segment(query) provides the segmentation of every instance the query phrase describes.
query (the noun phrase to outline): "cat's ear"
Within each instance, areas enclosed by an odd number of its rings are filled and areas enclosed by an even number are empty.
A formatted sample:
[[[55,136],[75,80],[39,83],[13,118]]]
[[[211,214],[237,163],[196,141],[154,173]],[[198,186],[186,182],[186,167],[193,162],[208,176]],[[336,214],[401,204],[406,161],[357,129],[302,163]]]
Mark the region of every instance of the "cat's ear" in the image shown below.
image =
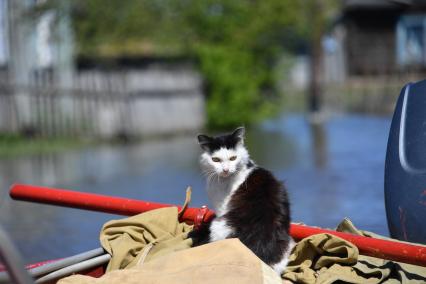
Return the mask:
[[[198,142],[201,148],[205,151],[209,151],[209,145],[211,144],[212,140],[212,138],[206,135],[198,135],[197,138],[198,138]]]
[[[232,136],[236,138],[241,142],[243,143],[245,134],[245,128],[243,127],[238,127],[237,130],[236,128],[232,134]]]

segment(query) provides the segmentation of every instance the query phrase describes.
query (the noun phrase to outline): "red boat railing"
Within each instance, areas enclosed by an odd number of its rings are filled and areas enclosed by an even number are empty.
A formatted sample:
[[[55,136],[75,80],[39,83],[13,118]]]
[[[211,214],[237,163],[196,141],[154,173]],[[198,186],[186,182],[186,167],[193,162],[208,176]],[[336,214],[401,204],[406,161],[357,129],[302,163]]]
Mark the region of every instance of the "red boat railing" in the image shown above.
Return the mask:
[[[141,201],[131,199],[116,197],[58,189],[28,185],[18,184],[12,186],[10,192],[10,196],[14,199],[76,208],[129,216],[164,207],[175,206],[172,205]],[[361,254],[386,259],[423,266],[426,266],[426,247],[412,244],[355,235],[296,224],[292,224],[290,233],[294,239],[298,240],[315,234],[324,233],[332,234],[348,241],[357,246]],[[204,222],[209,222],[214,216],[214,212],[206,207],[200,208],[187,208],[181,217],[181,221],[198,225]]]
[[[128,216],[132,216],[144,212],[165,207],[175,206],[175,205],[155,203],[125,198],[117,197],[81,192],[67,190],[20,184],[16,184],[11,187],[10,192],[10,196],[14,199],[61,206],[101,212]],[[210,221],[214,215],[214,212],[206,207],[200,208],[186,208],[181,216],[180,221],[197,225],[201,223]],[[177,206],[180,211],[182,206]]]

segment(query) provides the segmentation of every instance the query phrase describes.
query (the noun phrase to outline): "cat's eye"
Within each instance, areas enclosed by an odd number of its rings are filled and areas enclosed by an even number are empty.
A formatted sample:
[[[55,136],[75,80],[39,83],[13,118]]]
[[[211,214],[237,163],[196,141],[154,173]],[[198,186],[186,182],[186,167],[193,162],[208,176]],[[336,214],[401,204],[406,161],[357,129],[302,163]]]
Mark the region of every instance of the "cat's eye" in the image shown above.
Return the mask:
[[[212,157],[212,161],[215,162],[220,162],[221,160],[221,159],[216,157]]]
[[[232,156],[228,159],[231,161],[237,160],[236,159],[237,157],[236,156]]]

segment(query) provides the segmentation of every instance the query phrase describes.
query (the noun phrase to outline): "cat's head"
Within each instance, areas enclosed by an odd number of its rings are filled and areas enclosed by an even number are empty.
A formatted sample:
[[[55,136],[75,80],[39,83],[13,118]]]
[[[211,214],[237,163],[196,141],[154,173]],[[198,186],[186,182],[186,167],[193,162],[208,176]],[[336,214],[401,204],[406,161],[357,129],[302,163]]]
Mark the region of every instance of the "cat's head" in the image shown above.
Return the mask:
[[[230,134],[223,135],[215,137],[211,137],[206,135],[198,135],[198,142],[204,152],[201,156],[201,164],[208,175],[215,174],[221,177],[227,177],[233,175],[249,162],[249,155],[244,145],[244,137],[245,131],[244,127],[239,127]]]

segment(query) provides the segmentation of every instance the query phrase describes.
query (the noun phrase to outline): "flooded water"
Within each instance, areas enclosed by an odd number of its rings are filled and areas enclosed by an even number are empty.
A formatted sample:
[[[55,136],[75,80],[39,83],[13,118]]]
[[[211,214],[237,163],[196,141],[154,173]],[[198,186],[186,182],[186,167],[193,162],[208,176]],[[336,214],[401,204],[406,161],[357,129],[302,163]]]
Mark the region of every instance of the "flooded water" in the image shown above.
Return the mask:
[[[110,219],[122,218],[120,216],[10,200],[7,188],[13,183],[27,183],[167,203],[183,203],[187,185],[193,186],[192,207],[209,203],[204,188],[204,181],[198,166],[199,147],[193,135],[148,141],[135,145],[127,146],[115,145],[94,147],[56,154],[31,156],[0,160],[0,222],[10,234],[27,262],[32,262],[69,256],[99,246],[98,237],[101,226]],[[270,169],[287,185],[292,205],[293,221],[321,227],[334,228],[344,217],[348,217],[360,228],[381,234],[388,235],[385,214],[383,192],[384,163],[390,117],[339,115],[331,117],[322,125],[310,125],[302,114],[287,114],[259,125],[248,130],[247,144],[254,160],[260,165]]]

